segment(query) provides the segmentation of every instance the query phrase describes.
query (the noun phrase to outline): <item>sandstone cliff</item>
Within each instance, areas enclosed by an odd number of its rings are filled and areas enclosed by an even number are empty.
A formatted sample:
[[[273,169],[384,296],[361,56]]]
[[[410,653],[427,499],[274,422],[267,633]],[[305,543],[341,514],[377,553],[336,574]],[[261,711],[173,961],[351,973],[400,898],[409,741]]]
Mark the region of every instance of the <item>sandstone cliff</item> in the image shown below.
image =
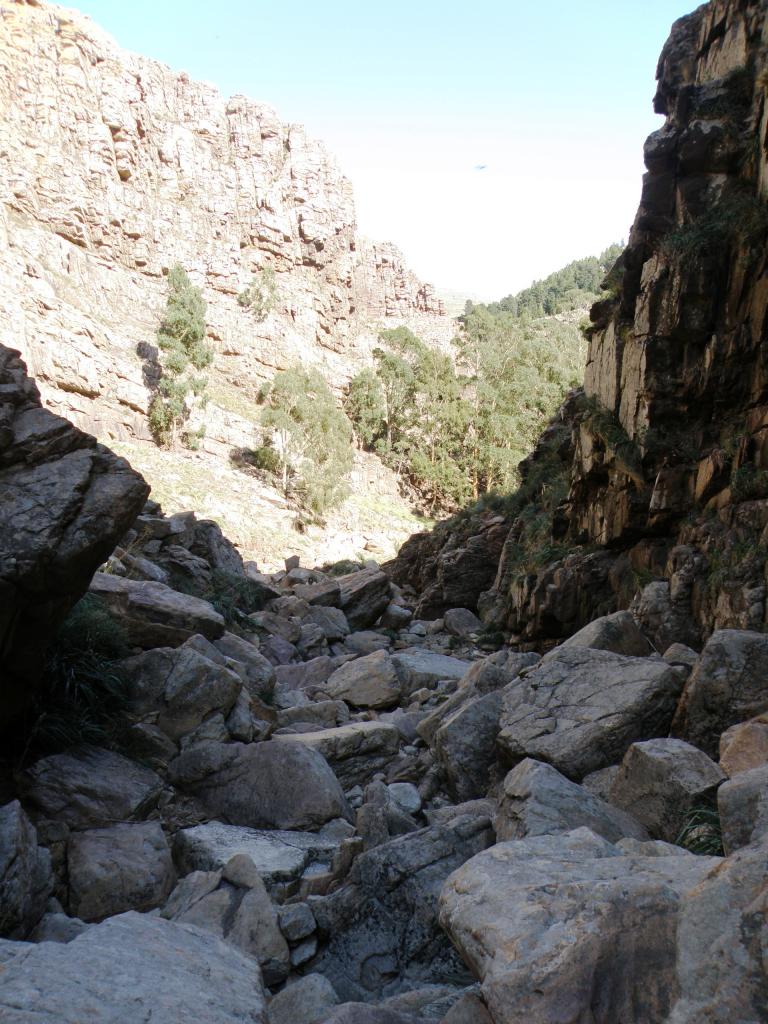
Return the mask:
[[[533,536],[542,524],[530,512],[553,481],[547,476],[525,491],[528,521],[514,505],[507,521],[511,528],[492,586],[479,601],[486,622],[535,641],[567,635],[596,614],[625,606],[650,582],[637,607],[649,622],[674,616],[685,639],[696,643],[718,627],[764,628],[767,623],[764,528],[768,519],[768,390],[765,373],[768,295],[765,258],[768,227],[766,134],[766,4],[718,0],[677,21],[659,61],[655,108],[667,120],[645,143],[646,173],[639,208],[626,250],[604,284],[605,298],[594,306],[584,392],[563,407],[560,443],[566,445],[566,497],[548,513],[549,537]],[[422,564],[433,563],[422,586],[438,581],[433,542]],[[525,471],[553,456],[546,440]],[[446,546],[457,533],[450,527],[443,529]],[[546,560],[549,543],[560,549]]]

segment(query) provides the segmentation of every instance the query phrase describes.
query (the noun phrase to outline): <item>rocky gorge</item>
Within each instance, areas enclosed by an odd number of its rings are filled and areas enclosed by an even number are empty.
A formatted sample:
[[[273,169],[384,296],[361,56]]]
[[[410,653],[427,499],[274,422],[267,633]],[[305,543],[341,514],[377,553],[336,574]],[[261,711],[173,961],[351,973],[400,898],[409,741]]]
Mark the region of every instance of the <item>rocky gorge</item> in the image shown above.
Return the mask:
[[[242,554],[218,523],[191,510],[167,514],[129,463],[64,416],[13,343],[0,348],[0,1018],[10,1024],[142,1021],[281,1024],[755,1024],[768,1020],[768,651],[762,535],[768,498],[761,494],[765,259],[764,182],[767,9],[760,0],[713,0],[675,24],[659,65],[658,107],[668,119],[645,147],[649,170],[632,238],[593,315],[585,388],[571,395],[524,465],[519,495],[468,513],[408,542],[393,563],[349,559],[321,569],[290,553],[280,571],[266,572]],[[136,166],[118,131],[113,137],[118,180],[129,182]],[[49,19],[52,8],[12,4],[16,16]]]

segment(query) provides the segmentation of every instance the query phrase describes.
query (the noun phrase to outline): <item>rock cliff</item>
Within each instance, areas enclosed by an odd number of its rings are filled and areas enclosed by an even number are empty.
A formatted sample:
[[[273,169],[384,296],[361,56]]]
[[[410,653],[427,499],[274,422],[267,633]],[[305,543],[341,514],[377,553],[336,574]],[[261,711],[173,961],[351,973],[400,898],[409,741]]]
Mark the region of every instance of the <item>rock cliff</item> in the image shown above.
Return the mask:
[[[298,360],[318,366],[333,385],[339,388],[365,359],[376,340],[376,324],[410,321],[428,337],[446,341],[454,329],[431,288],[415,278],[394,246],[357,238],[352,187],[323,146],[307,136],[302,126],[283,124],[271,108],[238,95],[227,100],[212,87],[146,58],[120,50],[111,38],[80,13],[28,0],[3,0],[0,10],[0,286],[4,313],[0,342],[21,350],[48,406],[104,439],[147,438],[147,375],[152,373],[156,327],[165,302],[164,272],[176,261],[184,266],[207,300],[209,337],[217,354],[205,448],[216,454],[252,436],[253,423],[239,408],[254,397],[260,381]],[[265,266],[275,271],[277,294],[273,309],[261,323],[237,303],[237,296]]]
[[[568,400],[553,427],[559,429],[559,455],[555,457],[551,431],[524,467],[526,516],[515,505],[506,519],[511,528],[493,582],[479,602],[486,622],[536,642],[567,635],[594,616],[635,602],[646,623],[665,621],[668,629],[658,642],[669,641],[672,617],[680,640],[698,644],[716,627],[763,628],[767,625],[764,528],[768,520],[768,434],[766,241],[768,237],[767,76],[765,3],[715,0],[676,22],[658,64],[655,109],[666,121],[645,143],[646,176],[629,244],[604,283],[605,297],[593,306],[584,393]],[[546,538],[533,508],[551,487],[563,458],[567,464],[562,499],[549,511]],[[432,539],[420,562],[430,568],[422,587],[440,580]],[[530,471],[548,461],[554,473],[529,486]],[[447,555],[455,529],[443,529]]]

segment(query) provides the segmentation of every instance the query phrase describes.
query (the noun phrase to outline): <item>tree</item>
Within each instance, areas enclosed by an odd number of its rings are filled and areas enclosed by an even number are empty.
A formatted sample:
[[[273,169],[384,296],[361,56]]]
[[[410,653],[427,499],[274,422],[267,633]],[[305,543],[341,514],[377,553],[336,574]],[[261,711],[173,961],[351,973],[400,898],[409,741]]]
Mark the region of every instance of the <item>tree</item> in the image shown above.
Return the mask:
[[[270,266],[266,266],[258,274],[253,276],[249,285],[238,295],[237,300],[242,307],[248,308],[258,323],[263,322],[274,308],[276,304],[278,293],[274,269]]]
[[[168,272],[168,297],[165,312],[157,333],[158,346],[162,353],[162,374],[155,394],[150,402],[149,417],[150,428],[158,444],[174,446],[178,439],[180,429],[188,419],[196,399],[203,399],[207,378],[192,371],[205,369],[213,361],[213,350],[205,341],[205,317],[206,305],[200,289],[192,284],[187,274],[179,264],[174,264]],[[194,435],[181,434],[181,440],[190,445],[194,444]]]
[[[295,494],[305,509],[319,515],[339,504],[347,494],[346,477],[353,464],[352,430],[349,421],[339,408],[329,387],[317,371],[295,366],[277,374],[263,394],[264,408],[260,422],[271,433],[272,445],[279,459],[279,478],[284,494]]]

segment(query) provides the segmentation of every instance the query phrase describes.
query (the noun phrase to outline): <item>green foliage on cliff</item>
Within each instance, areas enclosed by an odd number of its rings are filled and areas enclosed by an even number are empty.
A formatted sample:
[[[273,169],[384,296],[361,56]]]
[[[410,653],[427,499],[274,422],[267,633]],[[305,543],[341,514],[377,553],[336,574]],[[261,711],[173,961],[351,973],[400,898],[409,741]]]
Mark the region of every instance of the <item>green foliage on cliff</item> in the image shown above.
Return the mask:
[[[249,285],[238,295],[237,300],[241,306],[248,309],[258,323],[263,322],[276,306],[278,293],[275,272],[271,266],[266,266],[253,277]]]
[[[623,242],[609,246],[599,257],[589,257],[575,261],[518,293],[481,307],[487,309],[493,316],[508,313],[514,316],[542,317],[588,306],[599,298],[601,284],[623,250]],[[469,301],[464,313],[469,313],[477,307]]]
[[[295,366],[277,374],[261,395],[264,406],[260,421],[268,434],[270,443],[264,446],[275,454],[267,460],[263,450],[258,458],[262,466],[273,466],[277,469],[276,477],[284,493],[295,498],[306,511],[319,516],[341,503],[348,493],[346,477],[352,467],[354,455],[350,422],[338,406],[327,384],[317,371]]]
[[[170,268],[168,276],[168,298],[165,312],[157,333],[158,346],[162,354],[162,375],[149,407],[149,425],[157,444],[173,447],[179,438],[190,447],[194,447],[202,435],[200,430],[193,433],[181,431],[196,403],[203,405],[207,378],[200,373],[213,361],[213,350],[205,341],[206,326],[205,317],[206,305],[200,289],[192,284],[187,274],[178,263]]]

